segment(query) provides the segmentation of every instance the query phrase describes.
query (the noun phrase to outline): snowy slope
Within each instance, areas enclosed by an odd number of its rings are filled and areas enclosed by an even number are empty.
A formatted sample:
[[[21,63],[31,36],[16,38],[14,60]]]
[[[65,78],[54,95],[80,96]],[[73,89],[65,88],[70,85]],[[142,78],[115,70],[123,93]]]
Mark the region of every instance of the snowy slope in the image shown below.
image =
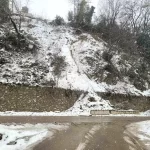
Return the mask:
[[[139,90],[129,81],[129,77],[123,75],[119,80],[118,76],[113,77],[113,73],[111,77],[109,72],[107,68],[110,64],[114,67],[116,72],[121,74],[122,69],[129,70],[132,66],[132,62],[125,61],[120,64],[121,56],[118,52],[114,53],[110,63],[103,58],[103,53],[108,51],[107,44],[103,41],[94,39],[90,34],[84,33],[80,35],[75,34],[75,29],[72,28],[66,25],[62,26],[55,26],[51,24],[35,19],[31,19],[30,21],[26,21],[22,23],[22,28],[27,34],[31,36],[35,39],[36,43],[39,43],[40,47],[37,51],[29,51],[24,53],[13,51],[6,51],[4,48],[0,49],[0,58],[5,58],[7,62],[1,65],[0,74],[0,82],[5,83],[26,84],[30,85],[51,86],[51,81],[55,81],[55,86],[58,87],[67,89],[80,90],[89,92],[86,96],[77,102],[74,107],[76,111],[82,104],[83,109],[79,109],[82,110],[87,108],[96,109],[111,109],[109,102],[101,99],[95,92],[111,92],[116,93],[149,96],[150,94],[148,83],[145,80],[145,85],[147,85],[145,93]],[[54,73],[54,68],[58,59],[56,58],[63,58],[65,62],[61,62],[60,64],[65,63],[60,73],[56,76]],[[94,97],[96,101],[93,103],[87,101],[88,97]],[[112,82],[107,82],[108,78]],[[0,34],[4,34],[2,30]],[[113,79],[115,81],[113,84]],[[28,47],[32,47],[32,45]]]
[[[80,35],[76,35],[74,29],[70,27],[66,26],[56,26],[50,25],[40,21],[33,19],[30,23],[36,27],[31,28],[27,27],[28,23],[24,23],[23,28],[26,32],[30,34],[37,39],[37,41],[41,47],[36,54],[26,54],[19,58],[17,53],[14,58],[12,66],[6,68],[12,69],[12,72],[15,72],[15,77],[10,80],[8,78],[8,82],[24,82],[28,81],[29,84],[34,85],[46,83],[51,80],[57,80],[57,85],[58,87],[88,91],[93,91],[102,92],[111,91],[117,93],[123,93],[142,94],[141,91],[136,89],[127,79],[122,81],[118,80],[116,84],[112,85],[105,82],[99,82],[94,78],[89,76],[94,72],[95,68],[89,65],[87,57],[93,59],[93,65],[97,66],[97,60],[94,61],[96,58],[95,54],[99,55],[98,65],[99,68],[103,68],[107,63],[102,57],[103,52],[107,50],[106,43],[102,41],[98,41],[94,39],[91,35],[84,33]],[[55,77],[53,73],[53,68],[52,64],[53,56],[64,57],[67,65],[63,72],[62,72],[60,77]],[[117,53],[112,59],[112,62],[116,64],[116,66],[122,67],[117,64],[117,62],[120,57]],[[23,72],[28,74],[29,78],[22,80],[23,76]],[[0,77],[0,81],[7,82],[4,78]],[[103,72],[103,76],[107,76],[107,72]],[[39,80],[36,83],[35,78],[39,78]],[[147,91],[145,95],[148,95],[149,91]],[[36,62],[38,65],[33,66]],[[126,63],[129,67],[129,64]]]
[[[143,94],[133,86],[130,82],[125,79],[121,81],[118,80],[116,84],[114,85],[109,85],[105,83],[107,82],[97,82],[96,79],[89,78],[91,73],[94,73],[94,68],[91,67],[88,62],[87,58],[91,57],[89,58],[95,59],[95,53],[99,52],[98,53],[99,57],[100,57],[98,61],[99,65],[99,69],[100,68],[104,67],[107,63],[102,57],[103,52],[108,48],[105,45],[106,43],[102,41],[96,41],[91,35],[87,34],[77,35],[75,34],[75,30],[67,26],[54,26],[39,22],[40,23],[34,23],[33,21],[33,24],[37,24],[35,28],[29,30],[25,28],[28,32],[38,39],[38,41],[41,45],[41,48],[37,56],[37,60],[46,64],[48,64],[49,72],[46,79],[48,81],[54,78],[52,73],[53,67],[50,66],[52,56],[56,55],[61,57],[61,56],[65,57],[65,60],[67,64],[67,66],[63,72],[62,72],[61,76],[58,80],[58,87],[88,91],[94,91],[101,92],[112,91],[116,93],[122,93]],[[112,57],[112,62],[117,66],[115,67],[121,68],[122,66],[117,65],[117,62],[119,58],[117,60],[118,55],[114,55],[113,59]],[[130,65],[126,63],[127,69]],[[98,62],[92,62],[95,63],[94,66]],[[105,76],[105,73],[102,75]],[[148,91],[146,94],[149,93]]]

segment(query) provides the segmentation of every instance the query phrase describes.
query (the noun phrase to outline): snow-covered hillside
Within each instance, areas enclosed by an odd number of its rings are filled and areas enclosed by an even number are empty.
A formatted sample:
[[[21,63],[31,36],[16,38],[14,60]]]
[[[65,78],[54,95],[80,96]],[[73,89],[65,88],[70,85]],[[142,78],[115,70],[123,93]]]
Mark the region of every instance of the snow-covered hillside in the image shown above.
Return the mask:
[[[40,44],[39,50],[34,52],[30,51],[24,53],[12,51],[7,51],[3,48],[0,49],[1,59],[5,59],[5,63],[1,64],[0,75],[0,82],[7,83],[23,83],[33,85],[45,85],[50,86],[50,81],[53,80],[58,87],[80,90],[101,92],[112,91],[116,93],[123,93],[142,94],[141,91],[136,89],[130,82],[128,76],[123,76],[121,80],[116,78],[116,83],[109,83],[104,79],[108,77],[109,72],[106,68],[102,73],[101,76],[101,82],[96,78],[96,74],[96,70],[104,68],[109,64],[103,57],[104,52],[107,52],[108,49],[105,42],[101,40],[97,41],[89,34],[84,33],[79,35],[75,35],[75,29],[67,26],[56,26],[40,21],[36,19],[31,20],[23,23],[22,27],[24,31],[30,35],[35,39],[36,43]],[[121,56],[116,52],[111,59],[111,60],[118,72],[124,67],[127,69],[131,68],[131,62],[127,62],[123,65],[118,63],[121,58]],[[55,75],[54,71],[55,64],[59,58],[64,58],[64,63],[63,61],[59,64],[65,63],[64,68],[60,69],[60,73]],[[146,90],[143,94],[147,95],[150,93]],[[1,28],[1,37],[4,33]],[[148,83],[144,82],[147,84],[147,90],[148,88]]]
[[[119,53],[118,50],[110,52],[108,47],[106,43],[100,39],[94,39],[91,34],[85,33],[77,34],[76,30],[66,25],[62,26],[54,26],[53,24],[49,23],[36,19],[27,19],[26,17],[26,21],[22,23],[22,29],[27,35],[31,40],[27,51],[21,52],[8,50],[4,47],[0,47],[0,63],[1,67],[0,72],[0,82],[5,83],[26,84],[36,86],[34,85],[47,86],[54,86],[67,89],[80,90],[89,92],[89,95],[98,92],[110,92],[124,94],[128,94],[148,96],[150,95],[149,87],[150,75],[150,71],[147,71],[146,78],[142,78],[136,69],[136,67],[134,71],[135,63],[138,67],[138,62],[133,62],[135,58],[131,61],[131,59],[123,59],[124,53]],[[145,91],[144,92],[136,88],[130,78],[126,73],[133,68],[133,76],[138,74],[139,78],[140,83],[144,83],[143,86]],[[4,38],[7,25],[0,28],[0,37]],[[102,100],[97,100],[98,103],[103,103],[107,102]],[[34,45],[38,43],[38,49],[34,49]],[[108,102],[107,103],[108,107],[106,108],[111,108]],[[79,103],[74,106],[77,108]],[[11,32],[14,33],[13,29]],[[97,99],[95,95],[95,99]]]

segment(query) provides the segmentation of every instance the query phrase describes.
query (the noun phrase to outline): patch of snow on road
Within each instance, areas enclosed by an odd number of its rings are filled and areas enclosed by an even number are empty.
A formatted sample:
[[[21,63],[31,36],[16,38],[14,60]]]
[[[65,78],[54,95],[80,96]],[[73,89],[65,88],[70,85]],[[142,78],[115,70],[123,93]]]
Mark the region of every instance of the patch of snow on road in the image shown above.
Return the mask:
[[[20,149],[24,150],[33,148],[36,144],[38,144],[44,140],[44,139],[48,138],[52,138],[55,132],[53,131],[60,130],[64,130],[68,128],[70,126],[68,125],[63,125],[45,124],[38,124],[36,125],[27,124],[23,125],[0,125],[0,134],[2,139],[0,141],[0,149],[3,150],[20,150]]]
[[[150,148],[150,121],[145,121],[137,123],[130,124],[132,125],[127,126],[128,131],[140,140],[143,144],[144,146],[145,144],[146,149],[149,150]]]

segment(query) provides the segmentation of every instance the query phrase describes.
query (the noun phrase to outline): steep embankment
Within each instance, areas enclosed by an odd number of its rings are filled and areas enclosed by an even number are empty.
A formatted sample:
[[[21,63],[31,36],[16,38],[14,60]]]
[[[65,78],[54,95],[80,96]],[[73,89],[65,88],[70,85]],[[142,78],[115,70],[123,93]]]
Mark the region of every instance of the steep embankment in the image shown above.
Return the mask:
[[[15,47],[15,32],[11,26],[8,32],[7,27],[11,25],[6,24],[0,27],[0,82],[3,83],[23,84],[33,86],[53,87],[58,88],[69,89],[75,91],[84,91],[84,96],[80,95],[80,100],[76,96],[69,105],[59,109],[60,110],[68,109],[76,100],[78,100],[73,108],[78,110],[99,108],[102,109],[111,109],[110,101],[106,101],[96,94],[97,92],[104,93],[127,94],[139,96],[150,96],[150,91],[147,90],[150,88],[150,74],[149,65],[144,62],[142,57],[136,56],[130,56],[129,54],[122,51],[116,46],[109,47],[108,44],[100,39],[95,39],[89,34],[85,33],[77,34],[76,30],[68,26],[55,26],[51,23],[36,19],[27,18],[25,17],[22,26],[22,34],[26,37],[23,43],[27,44],[20,50]],[[43,109],[47,102],[43,100],[41,111],[49,111],[56,110],[51,107],[51,109]],[[62,104],[64,101],[70,103],[68,99],[65,96],[60,100]],[[15,110],[22,110],[18,108],[12,108]],[[25,105],[25,109],[27,102],[24,101]],[[7,103],[13,103],[11,100]],[[29,97],[26,101],[30,101]],[[54,99],[57,99],[56,94]],[[52,98],[50,105],[52,105]],[[58,89],[60,93],[62,92]],[[39,109],[34,110],[38,111]]]

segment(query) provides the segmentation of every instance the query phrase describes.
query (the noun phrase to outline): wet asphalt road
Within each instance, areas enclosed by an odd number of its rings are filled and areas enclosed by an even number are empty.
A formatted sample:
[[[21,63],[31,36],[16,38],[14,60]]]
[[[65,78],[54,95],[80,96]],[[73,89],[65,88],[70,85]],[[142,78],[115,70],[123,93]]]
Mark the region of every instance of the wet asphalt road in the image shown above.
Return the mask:
[[[82,116],[78,117],[40,117],[36,116],[38,117],[0,117],[0,123],[2,124],[7,123],[5,124],[10,124],[14,123],[18,124],[31,123],[29,124],[46,123],[69,123],[70,125],[69,129],[61,131],[56,132],[52,139],[47,139],[40,143],[36,145],[33,149],[34,150],[145,150],[145,147],[134,137],[130,134],[129,133],[125,133],[126,127],[128,125],[132,123],[141,121],[150,120],[150,117],[111,117],[113,116],[86,117]],[[129,140],[124,140],[127,139]],[[129,141],[131,142],[126,142]]]

